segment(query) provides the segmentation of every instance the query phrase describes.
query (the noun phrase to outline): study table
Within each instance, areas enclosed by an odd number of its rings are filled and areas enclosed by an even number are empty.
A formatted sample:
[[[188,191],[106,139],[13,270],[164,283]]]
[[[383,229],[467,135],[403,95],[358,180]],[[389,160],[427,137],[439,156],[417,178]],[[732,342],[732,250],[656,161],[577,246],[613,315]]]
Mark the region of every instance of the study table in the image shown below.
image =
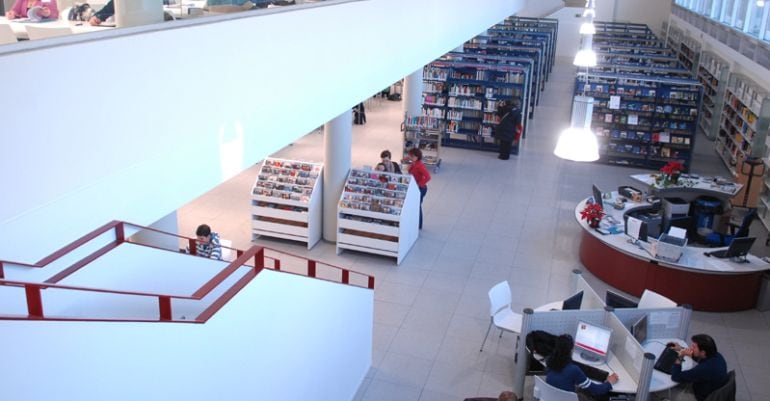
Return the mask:
[[[665,348],[667,343],[673,342],[683,347],[688,347],[687,343],[680,339],[670,338],[668,339],[649,339],[642,344],[645,352],[655,355],[656,361]],[[654,392],[671,389],[678,384],[671,379],[671,375],[665,373],[654,369],[650,385],[650,392]],[[692,368],[694,364],[693,360],[689,357],[685,357],[682,363],[682,370],[688,370]]]
[[[627,293],[639,297],[646,288],[666,296],[679,304],[690,304],[694,310],[717,312],[740,311],[754,308],[757,301],[763,273],[770,269],[770,265],[757,257],[748,254],[746,263],[706,256],[704,252],[721,248],[704,248],[687,245],[682,256],[677,262],[665,261],[652,256],[649,251],[649,244],[643,242],[641,247],[630,242],[628,237],[622,231],[625,213],[649,207],[647,203],[627,202],[623,210],[616,210],[611,206],[618,193],[613,193],[611,199],[604,199],[606,213],[620,224],[621,233],[604,235],[589,226],[587,222],[579,217],[588,199],[581,201],[575,209],[575,217],[582,229],[579,255],[581,263],[593,274],[608,284]]]
[[[73,34],[75,34],[100,31],[113,28],[115,27],[101,26],[92,26],[86,22],[62,20],[56,20],[41,22],[19,22],[15,20],[9,20],[4,16],[0,18],[0,24],[4,24],[9,26],[19,40],[28,40],[29,36],[27,32],[27,26],[32,25],[43,28],[56,28],[69,27],[72,31]]]
[[[614,373],[618,375],[618,380],[612,387],[612,392],[628,394],[636,394],[638,387],[638,383],[625,368],[622,364],[611,351],[607,353],[607,361],[603,363],[594,363],[587,361],[580,357],[579,352],[575,351],[573,354],[573,360],[607,371],[611,374]]]

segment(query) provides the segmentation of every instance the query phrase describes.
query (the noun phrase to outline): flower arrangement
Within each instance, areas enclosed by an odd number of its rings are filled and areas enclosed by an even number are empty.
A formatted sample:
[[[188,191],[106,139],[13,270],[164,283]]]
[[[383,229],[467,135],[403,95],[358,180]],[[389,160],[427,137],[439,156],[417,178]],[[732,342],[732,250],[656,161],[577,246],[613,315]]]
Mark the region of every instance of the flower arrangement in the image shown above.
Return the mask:
[[[605,214],[603,210],[602,206],[597,203],[587,203],[583,209],[580,213],[581,217],[581,220],[587,220],[590,227],[598,227],[600,221]]]
[[[679,184],[679,177],[681,173],[684,169],[684,165],[680,162],[676,161],[669,162],[660,169],[660,173],[655,177],[655,183],[660,187],[667,187]]]

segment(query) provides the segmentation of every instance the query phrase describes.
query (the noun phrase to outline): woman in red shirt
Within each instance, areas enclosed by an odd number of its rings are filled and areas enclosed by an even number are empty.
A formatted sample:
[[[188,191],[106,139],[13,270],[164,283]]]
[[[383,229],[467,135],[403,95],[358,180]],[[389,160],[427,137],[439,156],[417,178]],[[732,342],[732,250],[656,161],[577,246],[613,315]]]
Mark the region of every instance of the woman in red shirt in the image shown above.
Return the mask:
[[[423,223],[422,203],[428,189],[426,184],[430,181],[431,177],[425,165],[421,161],[423,156],[421,150],[417,148],[413,148],[408,151],[408,157],[411,162],[411,167],[409,168],[409,172],[414,178],[420,191],[420,206],[419,229],[422,229]]]

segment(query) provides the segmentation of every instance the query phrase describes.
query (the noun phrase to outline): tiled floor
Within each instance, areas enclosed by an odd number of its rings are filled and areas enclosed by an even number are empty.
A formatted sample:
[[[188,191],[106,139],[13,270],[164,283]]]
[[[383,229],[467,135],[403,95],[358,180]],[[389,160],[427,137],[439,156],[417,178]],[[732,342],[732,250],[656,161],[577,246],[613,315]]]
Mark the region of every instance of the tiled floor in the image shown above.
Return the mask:
[[[461,400],[474,395],[492,396],[512,386],[514,335],[504,335],[501,339],[491,334],[483,353],[478,350],[489,322],[487,290],[498,281],[508,279],[513,291],[515,310],[567,297],[569,271],[581,267],[577,257],[579,228],[574,219],[575,204],[588,195],[593,182],[605,189],[633,183],[629,177],[636,169],[561,161],[552,155],[557,133],[568,124],[574,69],[566,60],[560,60],[550,78],[520,155],[504,162],[491,153],[444,148],[442,167],[430,183],[425,203],[425,227],[418,242],[398,268],[393,259],[352,252],[335,255],[334,244],[321,242],[308,252],[302,245],[280,240],[259,240],[258,243],[376,275],[373,365],[358,394],[356,400],[371,401]],[[753,310],[731,314],[694,313],[690,333],[705,332],[714,335],[731,368],[737,369],[738,400],[770,401],[770,314]],[[192,233],[196,225],[205,221],[240,248],[250,247],[250,189],[257,172],[255,166],[179,210],[180,233]],[[398,153],[402,144],[399,126],[402,114],[400,102],[375,101],[367,111],[368,124],[354,127],[352,166],[374,165],[382,148]],[[315,132],[278,152],[274,156],[300,160],[321,161],[323,154],[322,133]],[[707,141],[700,136],[693,170],[702,174],[726,174]],[[607,286],[586,272],[585,276],[600,294]],[[761,237],[752,251],[762,255],[768,254]],[[524,399],[532,399],[529,379]],[[757,235],[763,230],[757,225],[751,231]]]

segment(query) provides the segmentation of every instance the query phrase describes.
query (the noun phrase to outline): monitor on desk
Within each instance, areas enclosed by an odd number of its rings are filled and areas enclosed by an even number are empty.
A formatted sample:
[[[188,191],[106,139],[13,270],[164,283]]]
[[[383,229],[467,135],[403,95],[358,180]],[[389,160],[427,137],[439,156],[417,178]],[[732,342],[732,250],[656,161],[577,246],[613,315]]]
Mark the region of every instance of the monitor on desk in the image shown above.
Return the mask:
[[[644,315],[631,325],[631,332],[634,337],[640,345],[643,345],[647,338],[647,331],[648,321],[647,314],[642,314]]]
[[[634,244],[640,241],[647,242],[647,223],[637,218],[630,216],[628,216],[626,220],[626,233],[631,239]]]
[[[612,330],[608,328],[583,321],[578,321],[576,333],[574,341],[576,349],[575,351],[579,353],[580,358],[591,363],[597,364],[606,362],[611,338]]]
[[[592,187],[594,202],[596,204],[603,208],[602,191],[595,185],[592,186]]]
[[[564,300],[562,306],[562,310],[579,310],[581,306],[583,297],[583,291],[579,291],[579,292],[572,296]]]
[[[729,245],[728,249],[720,251],[715,251],[706,254],[715,256],[719,258],[744,258],[749,252],[752,246],[756,239],[755,237],[739,237],[733,239]]]
[[[630,299],[607,289],[605,297],[605,304],[612,307],[616,309],[627,308],[638,308],[638,303]]]

